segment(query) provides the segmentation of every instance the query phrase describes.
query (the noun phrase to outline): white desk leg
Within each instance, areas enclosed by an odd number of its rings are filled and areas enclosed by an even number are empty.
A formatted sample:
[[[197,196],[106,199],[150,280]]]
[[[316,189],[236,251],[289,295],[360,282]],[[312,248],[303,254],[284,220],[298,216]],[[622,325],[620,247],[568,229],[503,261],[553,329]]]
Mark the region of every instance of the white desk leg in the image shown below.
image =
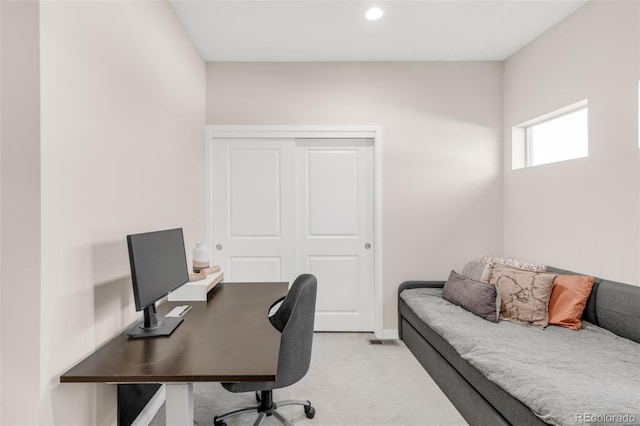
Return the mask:
[[[192,426],[194,421],[193,408],[193,383],[182,383],[176,384],[166,383],[166,426]]]

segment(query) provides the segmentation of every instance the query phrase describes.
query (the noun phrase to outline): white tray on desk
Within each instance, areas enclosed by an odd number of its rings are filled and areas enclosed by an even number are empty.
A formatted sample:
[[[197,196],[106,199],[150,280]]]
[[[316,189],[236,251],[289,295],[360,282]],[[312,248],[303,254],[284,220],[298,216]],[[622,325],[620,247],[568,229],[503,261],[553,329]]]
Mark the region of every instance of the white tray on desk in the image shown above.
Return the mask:
[[[172,292],[168,296],[168,301],[207,301],[207,293],[216,285],[223,280],[224,276],[223,272],[219,270],[219,272],[208,275],[205,279],[193,282],[188,282]]]

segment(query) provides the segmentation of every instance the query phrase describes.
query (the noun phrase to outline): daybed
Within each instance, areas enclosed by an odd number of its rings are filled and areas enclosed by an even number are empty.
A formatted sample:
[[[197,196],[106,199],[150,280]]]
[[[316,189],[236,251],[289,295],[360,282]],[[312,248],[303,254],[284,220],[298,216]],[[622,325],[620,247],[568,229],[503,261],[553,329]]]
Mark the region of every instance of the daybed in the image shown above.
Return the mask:
[[[640,299],[640,287],[596,278],[582,317],[582,330],[576,331],[551,325],[542,330],[507,321],[489,322],[441,298],[445,281],[408,281],[401,284],[398,291],[399,331],[400,337],[470,425],[521,425],[611,423],[640,423]],[[574,272],[548,267],[549,272],[575,276]]]

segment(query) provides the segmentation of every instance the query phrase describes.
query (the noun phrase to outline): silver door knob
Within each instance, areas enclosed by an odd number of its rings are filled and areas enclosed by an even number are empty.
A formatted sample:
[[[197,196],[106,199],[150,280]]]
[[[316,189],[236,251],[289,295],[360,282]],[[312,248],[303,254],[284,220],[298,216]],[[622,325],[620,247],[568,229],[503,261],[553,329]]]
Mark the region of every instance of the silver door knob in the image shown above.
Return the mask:
[[[364,246],[364,248],[368,250],[369,249],[371,248],[371,244],[370,243],[366,243]]]
[[[222,249],[222,245],[220,244],[218,244],[214,247],[218,250],[221,250]]]

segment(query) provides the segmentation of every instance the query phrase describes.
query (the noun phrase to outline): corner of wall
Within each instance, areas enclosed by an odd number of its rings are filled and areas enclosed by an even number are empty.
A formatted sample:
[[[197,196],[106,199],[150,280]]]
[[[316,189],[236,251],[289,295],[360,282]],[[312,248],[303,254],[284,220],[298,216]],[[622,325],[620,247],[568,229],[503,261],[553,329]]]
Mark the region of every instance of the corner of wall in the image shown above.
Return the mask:
[[[0,2],[0,86],[2,90],[0,101],[0,220],[0,264],[1,297],[0,302],[0,369],[2,376],[0,391],[0,424],[38,424],[38,410],[34,408],[34,395],[39,395],[40,351],[40,274],[41,268],[40,211],[40,104],[39,1]]]

